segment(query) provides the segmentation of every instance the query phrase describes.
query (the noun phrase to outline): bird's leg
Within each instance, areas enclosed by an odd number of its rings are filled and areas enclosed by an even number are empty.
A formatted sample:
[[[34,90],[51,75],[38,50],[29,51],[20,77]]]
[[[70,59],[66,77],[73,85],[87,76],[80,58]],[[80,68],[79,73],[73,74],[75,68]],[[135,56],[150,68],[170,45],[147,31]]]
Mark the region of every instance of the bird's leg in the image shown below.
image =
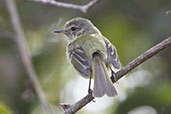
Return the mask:
[[[110,77],[112,81],[115,81],[113,83],[117,81],[117,79],[115,73],[110,66],[109,67],[111,71],[111,77]]]
[[[92,94],[91,85],[91,80],[92,76],[90,74],[89,83],[88,90],[88,94]],[[93,98],[92,102],[96,102]]]
[[[115,82],[117,81],[117,79],[115,73],[112,69],[111,72],[112,74],[111,79],[112,77]]]
[[[92,93],[91,86],[91,74],[89,80],[88,93],[91,94]]]

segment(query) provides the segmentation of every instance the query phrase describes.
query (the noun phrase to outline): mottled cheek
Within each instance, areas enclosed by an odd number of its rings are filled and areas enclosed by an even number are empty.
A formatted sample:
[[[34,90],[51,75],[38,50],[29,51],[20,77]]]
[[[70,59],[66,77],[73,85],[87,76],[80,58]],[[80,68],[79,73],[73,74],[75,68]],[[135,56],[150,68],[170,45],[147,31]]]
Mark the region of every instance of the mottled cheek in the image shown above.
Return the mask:
[[[77,32],[76,36],[79,36],[84,34],[84,30],[81,30]]]
[[[73,31],[72,34],[73,36],[77,36],[77,32],[75,31]]]
[[[79,32],[78,31],[77,36],[79,36],[83,33],[81,32]]]

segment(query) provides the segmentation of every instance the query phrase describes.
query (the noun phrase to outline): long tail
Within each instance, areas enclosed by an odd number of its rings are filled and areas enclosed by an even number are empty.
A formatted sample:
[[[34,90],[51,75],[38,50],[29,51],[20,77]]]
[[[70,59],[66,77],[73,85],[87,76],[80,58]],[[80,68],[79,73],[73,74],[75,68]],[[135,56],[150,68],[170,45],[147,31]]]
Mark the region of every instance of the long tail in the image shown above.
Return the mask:
[[[95,54],[93,57],[92,70],[93,70],[94,82],[93,96],[96,97],[101,97],[105,95],[106,94],[111,97],[113,97],[117,95],[117,92],[112,83],[109,77],[108,76],[107,69],[105,64],[103,60],[102,62],[100,55],[99,54]]]

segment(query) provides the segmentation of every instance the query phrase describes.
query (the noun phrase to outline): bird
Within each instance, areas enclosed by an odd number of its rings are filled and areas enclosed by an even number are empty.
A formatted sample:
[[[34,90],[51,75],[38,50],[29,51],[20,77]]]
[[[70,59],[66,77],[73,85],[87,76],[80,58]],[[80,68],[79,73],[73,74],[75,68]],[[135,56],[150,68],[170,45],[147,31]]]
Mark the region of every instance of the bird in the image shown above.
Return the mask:
[[[92,92],[93,97],[102,97],[106,95],[110,97],[114,97],[118,94],[111,80],[111,78],[115,79],[116,82],[116,74],[114,70],[115,69],[120,69],[121,67],[120,61],[115,47],[107,38],[103,36],[101,32],[95,27],[91,21],[85,18],[80,17],[76,17],[66,22],[63,29],[54,30],[53,32],[56,33],[62,33],[67,36],[66,38],[68,43],[66,51],[67,57],[70,62],[75,69],[79,72],[81,76],[88,79],[89,77],[89,82],[88,93]],[[91,90],[91,79],[94,79],[94,85],[93,90]]]

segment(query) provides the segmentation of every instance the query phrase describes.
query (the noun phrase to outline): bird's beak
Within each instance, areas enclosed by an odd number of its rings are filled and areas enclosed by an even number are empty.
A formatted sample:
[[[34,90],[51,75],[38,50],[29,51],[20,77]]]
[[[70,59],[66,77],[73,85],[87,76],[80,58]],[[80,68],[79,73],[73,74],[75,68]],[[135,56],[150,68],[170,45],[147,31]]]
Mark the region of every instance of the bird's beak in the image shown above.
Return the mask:
[[[52,32],[57,33],[64,33],[64,35],[67,31],[63,29],[59,30],[55,30]]]

